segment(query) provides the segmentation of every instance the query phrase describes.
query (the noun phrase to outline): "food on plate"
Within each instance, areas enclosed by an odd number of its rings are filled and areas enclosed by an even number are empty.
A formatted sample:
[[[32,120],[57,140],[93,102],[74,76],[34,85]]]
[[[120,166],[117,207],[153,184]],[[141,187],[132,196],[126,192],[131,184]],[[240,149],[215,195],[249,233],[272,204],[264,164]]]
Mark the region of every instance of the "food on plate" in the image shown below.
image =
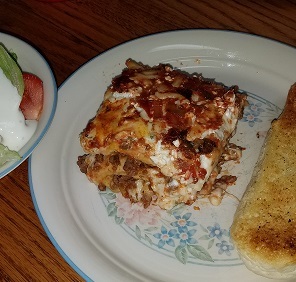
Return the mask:
[[[43,105],[43,85],[41,80],[36,75],[23,72],[18,65],[14,54],[12,54],[0,43],[0,100],[1,98],[0,107],[0,166],[8,161],[20,159],[19,150],[25,145],[35,132],[38,120],[42,111]]]
[[[150,204],[159,206],[164,209],[170,209],[176,205],[182,203],[190,205],[199,197],[208,197],[213,204],[218,205],[225,192],[226,188],[236,182],[236,176],[227,175],[218,177],[222,164],[227,161],[239,159],[242,148],[228,142],[234,133],[238,121],[241,117],[246,101],[246,95],[239,93],[237,87],[227,87],[212,80],[208,80],[197,74],[191,75],[165,64],[150,67],[129,59],[126,63],[126,67],[119,76],[113,78],[112,83],[105,93],[104,99],[95,116],[88,123],[80,135],[80,141],[85,154],[78,157],[78,165],[84,174],[103,191],[108,187],[115,192],[119,192],[133,203],[140,202],[147,208]]]
[[[290,89],[284,110],[278,119],[273,121],[267,136],[250,182],[235,214],[233,224],[231,228],[231,235],[233,242],[246,266],[255,273],[271,278],[292,278],[296,279],[296,141],[296,83]]]
[[[44,96],[43,83],[41,79],[35,75],[30,73],[23,73],[23,78],[25,85],[23,96],[19,107],[23,114],[26,120],[39,120],[41,113],[43,109],[43,102]]]

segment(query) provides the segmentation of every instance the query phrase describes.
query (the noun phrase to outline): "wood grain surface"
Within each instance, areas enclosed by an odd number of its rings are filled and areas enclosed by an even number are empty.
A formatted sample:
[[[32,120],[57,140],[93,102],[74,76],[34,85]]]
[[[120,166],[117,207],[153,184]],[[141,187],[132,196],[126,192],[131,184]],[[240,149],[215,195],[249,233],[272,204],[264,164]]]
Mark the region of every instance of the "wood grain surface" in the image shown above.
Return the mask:
[[[30,43],[42,52],[50,63],[59,85],[79,67],[90,59],[104,51],[128,40],[154,33],[171,30],[194,28],[206,28],[241,31],[271,38],[296,47],[296,1],[292,0],[247,1],[241,0],[232,1],[228,0],[195,1],[191,0],[151,0],[147,1],[123,0],[110,0],[106,1],[98,0],[72,0],[50,3],[34,0],[0,0],[0,32],[6,32],[21,38]],[[0,281],[82,281],[81,277],[68,265],[49,240],[38,219],[32,202],[28,180],[28,161],[0,180]]]

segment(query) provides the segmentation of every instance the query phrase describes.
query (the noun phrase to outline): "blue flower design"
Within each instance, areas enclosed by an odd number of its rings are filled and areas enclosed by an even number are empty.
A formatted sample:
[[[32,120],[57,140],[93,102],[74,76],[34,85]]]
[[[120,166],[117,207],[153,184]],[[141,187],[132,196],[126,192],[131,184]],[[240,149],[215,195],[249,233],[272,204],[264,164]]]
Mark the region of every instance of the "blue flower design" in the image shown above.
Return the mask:
[[[228,256],[232,255],[230,251],[234,250],[234,247],[226,241],[224,239],[221,243],[217,243],[216,245],[219,249],[218,252],[220,255],[224,253]]]
[[[178,236],[180,240],[180,246],[184,247],[185,246],[188,244],[196,244],[197,242],[197,241],[193,236],[196,232],[198,230],[194,229],[188,230],[187,226],[183,226],[185,227],[179,227],[178,229],[179,233]]]
[[[265,111],[262,107],[262,103],[259,102],[255,103],[249,101],[249,105],[248,106],[245,110],[244,116],[242,119],[243,122],[247,122],[251,128],[252,127],[255,125],[255,123],[262,122],[262,121],[259,117],[261,113]]]
[[[225,229],[221,229],[220,225],[217,223],[215,223],[214,226],[209,226],[206,228],[210,231],[209,236],[210,238],[214,238],[215,237],[219,239],[220,241],[222,238],[222,236],[228,236],[228,231]]]
[[[175,213],[172,215],[178,220],[176,221],[171,223],[171,225],[178,228],[182,228],[188,226],[196,226],[197,224],[198,223],[189,220],[192,214],[193,213],[187,213],[182,216],[182,217],[179,215]]]
[[[179,236],[178,231],[175,229],[171,229],[168,231],[166,227],[162,226],[161,229],[161,233],[155,233],[153,236],[158,239],[159,239],[158,244],[157,244],[159,248],[161,248],[166,244],[170,246],[175,247],[175,243],[173,239],[174,238],[178,238]]]
[[[257,116],[261,115],[259,114],[265,111],[262,107],[262,103],[258,102],[256,103],[252,103],[254,102],[249,101],[249,104],[247,108],[251,111],[250,112]]]
[[[190,229],[189,231],[188,227],[196,226],[197,224],[196,222],[192,221],[189,220],[192,214],[193,213],[187,213],[182,216],[176,213],[174,213],[173,216],[175,217],[176,221],[171,223],[171,226],[176,227],[177,227],[178,231],[179,232],[178,237],[180,240],[180,245],[184,247],[187,244],[195,244],[198,242],[197,241],[193,236],[196,232],[198,230],[194,229]]]
[[[260,113],[252,112],[246,112],[244,115],[244,117],[242,119],[243,122],[247,122],[251,128],[252,127],[255,125],[255,123],[262,122],[262,120],[256,116],[260,115],[258,114]]]

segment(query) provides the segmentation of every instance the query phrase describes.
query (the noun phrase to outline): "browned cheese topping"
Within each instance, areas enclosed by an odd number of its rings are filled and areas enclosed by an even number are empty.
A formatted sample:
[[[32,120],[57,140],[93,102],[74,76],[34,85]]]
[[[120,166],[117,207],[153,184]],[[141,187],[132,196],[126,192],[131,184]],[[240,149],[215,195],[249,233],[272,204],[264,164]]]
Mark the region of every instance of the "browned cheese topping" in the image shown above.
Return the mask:
[[[103,102],[94,118],[90,120],[80,136],[81,143],[86,155],[79,158],[78,163],[82,172],[88,176],[89,180],[102,187],[108,187],[114,191],[120,191],[124,197],[130,198],[132,202],[143,202],[145,206],[156,204],[163,208],[168,209],[179,203],[192,204],[207,182],[203,195],[209,195],[216,184],[215,180],[220,170],[220,166],[223,162],[239,158],[241,150],[233,145],[229,146],[228,142],[235,130],[238,119],[242,116],[243,108],[246,102],[246,96],[239,93],[237,87],[228,88],[211,80],[206,80],[200,75],[190,75],[180,70],[174,69],[170,65],[161,64],[151,67],[128,60],[126,63],[127,67],[120,75],[113,78],[112,83],[105,93]],[[224,179],[224,183],[230,185],[234,183],[233,177],[231,181]]]

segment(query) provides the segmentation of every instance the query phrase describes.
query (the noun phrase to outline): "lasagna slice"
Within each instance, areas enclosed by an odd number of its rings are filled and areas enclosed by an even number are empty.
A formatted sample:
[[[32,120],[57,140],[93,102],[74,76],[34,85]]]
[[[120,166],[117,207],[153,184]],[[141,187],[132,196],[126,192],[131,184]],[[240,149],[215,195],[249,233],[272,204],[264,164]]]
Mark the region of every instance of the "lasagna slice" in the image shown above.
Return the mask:
[[[142,202],[145,208],[151,204],[159,206],[164,209],[170,209],[179,203],[191,204],[200,196],[214,195],[213,190],[222,192],[237,179],[231,176],[225,176],[217,178],[223,162],[240,157],[240,148],[228,142],[236,130],[237,121],[241,118],[246,99],[246,95],[238,93],[237,87],[228,88],[221,84],[205,79],[199,75],[190,75],[180,70],[174,69],[169,65],[163,64],[151,67],[136,62],[132,60],[126,60],[126,67],[119,76],[113,78],[112,83],[105,93],[103,101],[96,114],[88,123],[80,135],[80,142],[85,154],[78,157],[78,165],[83,173],[102,190],[108,187],[115,192],[119,192],[133,202]]]

